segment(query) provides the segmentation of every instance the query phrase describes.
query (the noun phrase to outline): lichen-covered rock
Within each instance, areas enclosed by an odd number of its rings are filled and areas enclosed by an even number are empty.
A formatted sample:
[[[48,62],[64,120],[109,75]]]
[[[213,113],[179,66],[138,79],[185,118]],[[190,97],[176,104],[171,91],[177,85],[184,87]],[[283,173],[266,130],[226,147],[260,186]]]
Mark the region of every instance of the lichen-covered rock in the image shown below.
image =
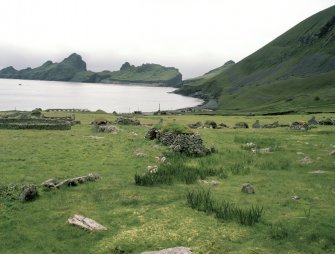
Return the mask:
[[[38,196],[38,191],[36,186],[34,185],[25,185],[24,187],[23,185],[22,191],[20,195],[20,200],[23,201],[31,201],[35,200]]]

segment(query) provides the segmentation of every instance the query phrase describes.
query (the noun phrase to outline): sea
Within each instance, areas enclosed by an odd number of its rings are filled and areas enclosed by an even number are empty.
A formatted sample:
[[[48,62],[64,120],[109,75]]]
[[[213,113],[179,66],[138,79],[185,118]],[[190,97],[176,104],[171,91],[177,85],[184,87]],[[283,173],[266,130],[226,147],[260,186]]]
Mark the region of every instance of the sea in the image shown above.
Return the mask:
[[[184,108],[197,106],[204,102],[200,99],[184,96],[173,93],[176,88],[168,87],[158,87],[128,84],[111,84],[89,83],[49,81],[26,80],[10,79],[0,79],[0,111],[17,110],[32,110],[36,108],[49,109],[78,109],[94,111],[101,109],[106,112],[131,113],[135,111],[152,112],[159,110],[174,110]]]

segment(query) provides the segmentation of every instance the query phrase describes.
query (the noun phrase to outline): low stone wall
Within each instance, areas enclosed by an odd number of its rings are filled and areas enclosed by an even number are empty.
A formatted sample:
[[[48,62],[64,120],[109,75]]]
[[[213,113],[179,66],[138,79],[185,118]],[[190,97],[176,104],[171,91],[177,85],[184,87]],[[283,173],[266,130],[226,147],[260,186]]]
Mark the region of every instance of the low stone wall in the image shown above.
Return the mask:
[[[47,130],[70,130],[71,128],[71,124],[68,122],[63,122],[61,123],[0,123],[0,129],[28,129]]]

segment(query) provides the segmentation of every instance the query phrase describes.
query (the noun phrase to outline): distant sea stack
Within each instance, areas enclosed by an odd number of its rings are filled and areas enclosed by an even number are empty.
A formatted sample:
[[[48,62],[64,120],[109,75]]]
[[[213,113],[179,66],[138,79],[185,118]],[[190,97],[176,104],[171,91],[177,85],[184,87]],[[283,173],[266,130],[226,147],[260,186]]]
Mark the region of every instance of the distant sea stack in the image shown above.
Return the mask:
[[[16,70],[14,67],[10,66],[0,70],[0,78],[17,79],[42,80],[55,81],[87,82],[92,83],[127,83],[148,84],[160,86],[165,86],[180,87],[182,83],[182,75],[179,70],[173,67],[166,67],[156,64],[143,64],[140,66],[135,66],[127,62],[122,65],[119,71],[109,71],[109,70],[98,72],[88,71],[85,62],[80,55],[74,53],[59,63],[54,63],[49,60],[42,65],[36,68],[28,68],[20,70]]]

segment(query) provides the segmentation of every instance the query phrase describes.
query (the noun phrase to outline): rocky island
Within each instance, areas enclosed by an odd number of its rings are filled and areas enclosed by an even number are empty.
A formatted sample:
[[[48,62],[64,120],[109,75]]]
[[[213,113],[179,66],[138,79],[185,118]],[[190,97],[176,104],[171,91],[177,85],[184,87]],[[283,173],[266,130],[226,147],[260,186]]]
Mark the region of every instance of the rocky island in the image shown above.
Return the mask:
[[[28,68],[20,70],[16,70],[12,65],[1,70],[0,71],[0,78],[17,79],[42,80],[55,81],[87,82],[88,83],[127,83],[148,84],[162,86],[179,87],[182,82],[182,75],[179,70],[173,67],[165,67],[158,64],[151,64],[147,63],[140,66],[134,66],[127,62],[122,65],[119,71],[110,71],[106,70],[101,72],[95,72],[87,70],[86,64],[80,55],[74,53],[59,63],[55,63],[49,60],[42,65],[36,68]]]

